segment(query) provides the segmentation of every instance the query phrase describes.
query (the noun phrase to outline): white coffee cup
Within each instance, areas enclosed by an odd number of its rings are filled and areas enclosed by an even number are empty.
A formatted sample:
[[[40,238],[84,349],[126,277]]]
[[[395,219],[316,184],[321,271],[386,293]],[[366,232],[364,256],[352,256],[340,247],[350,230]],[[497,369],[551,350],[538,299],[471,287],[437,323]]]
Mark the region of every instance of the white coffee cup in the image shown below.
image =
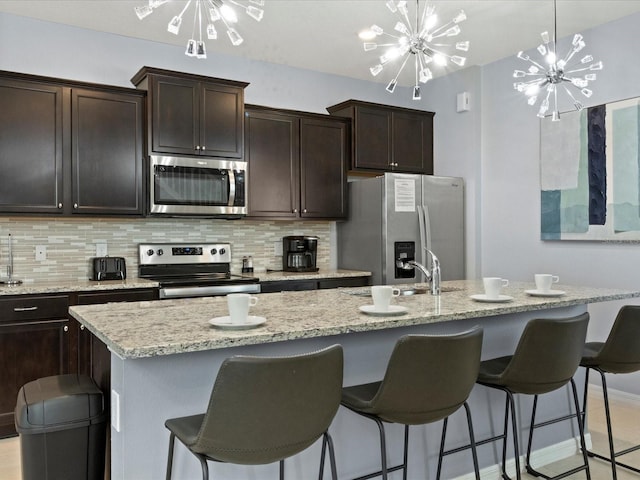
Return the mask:
[[[535,274],[534,277],[535,279],[536,289],[541,292],[549,292],[553,283],[559,283],[559,276],[548,274]]]
[[[377,311],[388,311],[390,302],[392,297],[396,297],[400,295],[400,290],[391,286],[381,285],[376,286],[371,286],[371,292],[374,306]]]
[[[485,292],[486,297],[489,299],[498,299],[500,296],[500,292],[502,288],[508,286],[510,282],[506,279],[503,279],[499,277],[484,277],[483,281]]]
[[[246,323],[250,307],[256,305],[259,299],[246,293],[233,293],[227,295],[227,300],[230,317],[230,322],[233,324],[239,324]]]

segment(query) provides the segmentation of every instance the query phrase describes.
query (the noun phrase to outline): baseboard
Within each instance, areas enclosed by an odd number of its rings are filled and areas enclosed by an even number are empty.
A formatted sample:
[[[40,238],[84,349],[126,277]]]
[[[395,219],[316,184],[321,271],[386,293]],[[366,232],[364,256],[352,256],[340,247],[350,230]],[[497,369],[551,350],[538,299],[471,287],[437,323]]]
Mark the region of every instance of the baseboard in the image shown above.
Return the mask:
[[[543,467],[546,465],[562,460],[575,455],[579,452],[579,438],[576,437],[532,452],[531,461],[534,468]],[[480,476],[482,480],[497,480],[501,478],[501,464],[496,464],[480,470]],[[515,459],[509,459],[506,465],[508,476],[515,476]],[[475,476],[473,472],[457,477],[452,480],[475,480]],[[592,446],[591,438],[589,434],[585,434],[585,442],[589,450]],[[525,455],[520,456],[520,463],[521,471],[525,472]]]
[[[635,407],[640,407],[640,395],[630,393],[623,391],[608,388],[608,394],[610,401],[616,401],[628,404]],[[602,387],[600,384],[596,384],[590,383],[589,386],[590,395],[596,395],[602,398]]]

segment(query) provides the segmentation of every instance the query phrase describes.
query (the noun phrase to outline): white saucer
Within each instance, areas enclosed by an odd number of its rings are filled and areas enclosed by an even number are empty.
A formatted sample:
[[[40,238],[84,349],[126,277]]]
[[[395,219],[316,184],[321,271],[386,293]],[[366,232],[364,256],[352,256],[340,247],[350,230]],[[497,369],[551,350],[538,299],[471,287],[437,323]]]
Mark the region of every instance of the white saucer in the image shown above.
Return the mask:
[[[532,296],[543,297],[557,297],[565,295],[566,293],[565,291],[557,290],[553,290],[543,291],[535,289],[531,290],[525,290],[525,293]]]
[[[490,298],[485,295],[487,294],[475,294],[470,296],[473,300],[481,302],[494,303],[503,303],[512,301],[513,297],[506,295],[499,295],[498,298]]]
[[[231,316],[225,316],[221,317],[217,317],[209,320],[208,323],[217,328],[227,330],[241,330],[254,328],[261,325],[266,322],[266,318],[257,316],[248,316],[246,321],[240,324],[232,323],[230,317]]]
[[[374,305],[365,305],[359,307],[359,310],[367,314],[377,316],[389,316],[402,315],[408,311],[407,307],[395,305],[389,305],[388,310],[377,310]]]

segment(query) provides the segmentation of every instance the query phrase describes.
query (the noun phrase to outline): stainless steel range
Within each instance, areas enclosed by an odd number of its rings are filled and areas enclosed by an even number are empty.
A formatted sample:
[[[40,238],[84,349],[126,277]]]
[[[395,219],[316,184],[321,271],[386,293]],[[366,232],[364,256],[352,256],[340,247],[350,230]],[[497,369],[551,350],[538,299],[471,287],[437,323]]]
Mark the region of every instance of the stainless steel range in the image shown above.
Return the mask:
[[[210,244],[194,243],[171,243],[167,244],[139,244],[139,277],[154,280],[160,283],[159,298],[176,298],[221,295],[225,295],[229,293],[260,293],[259,279],[251,277],[231,274],[230,270],[231,256],[231,245],[223,243]]]

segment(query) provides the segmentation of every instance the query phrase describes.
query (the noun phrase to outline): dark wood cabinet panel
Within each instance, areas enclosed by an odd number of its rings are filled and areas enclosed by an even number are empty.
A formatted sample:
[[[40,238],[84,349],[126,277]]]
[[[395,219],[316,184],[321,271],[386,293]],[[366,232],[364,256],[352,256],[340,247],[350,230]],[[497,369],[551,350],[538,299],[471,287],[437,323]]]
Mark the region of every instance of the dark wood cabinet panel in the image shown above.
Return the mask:
[[[137,87],[148,91],[149,105],[148,117],[150,150],[154,153],[165,154],[195,155],[241,159],[244,154],[244,89],[247,83],[189,74],[148,67],[143,67],[131,80]]]
[[[26,383],[42,377],[73,372],[74,364],[70,356],[70,344],[71,338],[70,323],[67,318],[68,300],[66,294],[53,296],[19,296],[0,299],[0,311],[2,315],[0,326],[0,397],[0,437],[7,436],[15,434],[14,421],[14,410],[19,389]]]
[[[349,118],[353,121],[352,136],[352,161],[350,170],[354,172],[377,172],[388,171],[425,174],[433,174],[433,112],[422,111],[353,100],[350,100],[326,109],[333,115]]]
[[[88,90],[74,89],[72,93],[72,149],[73,183],[72,192],[74,213],[132,215],[141,215],[143,211],[143,110],[144,102],[140,95],[129,95]]]
[[[346,217],[346,168],[349,156],[348,125],[345,121],[324,116],[284,110],[275,110],[262,107],[248,106],[245,119],[246,145],[245,150],[249,174],[249,217],[340,219]]]
[[[66,215],[83,214],[140,215],[144,213],[143,159],[144,145],[143,124],[144,92],[116,87],[100,87],[92,88],[91,84],[0,71],[0,168],[7,179],[0,188],[0,213],[46,214],[51,213]]]
[[[404,112],[392,112],[392,119],[393,136],[392,155],[394,166],[394,171],[402,172],[433,173],[433,115]]]
[[[0,168],[3,180],[0,190],[0,211],[10,213],[62,213],[63,191],[63,146],[62,87],[18,80],[0,78]]]
[[[348,128],[347,124],[329,119],[307,118],[302,117],[300,121],[300,152],[301,216],[305,218],[347,218],[347,196]]]
[[[251,111],[246,114],[246,145],[245,149],[248,166],[248,194],[249,216],[293,218],[298,217],[299,199],[299,124],[297,118],[292,116],[261,111]]]

